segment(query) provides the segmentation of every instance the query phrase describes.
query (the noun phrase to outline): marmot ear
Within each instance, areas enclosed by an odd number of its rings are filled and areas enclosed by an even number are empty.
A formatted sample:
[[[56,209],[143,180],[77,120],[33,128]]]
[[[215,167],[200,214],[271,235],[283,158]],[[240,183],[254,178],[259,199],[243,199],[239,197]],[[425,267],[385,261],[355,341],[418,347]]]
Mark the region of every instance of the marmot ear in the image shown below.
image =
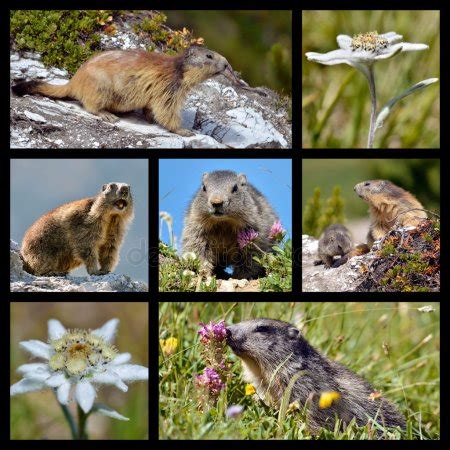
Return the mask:
[[[204,172],[202,176],[202,182],[204,183],[206,180],[209,174],[208,172]]]
[[[102,192],[103,192],[107,189],[108,185],[109,184],[103,184],[102,188]]]
[[[300,333],[298,329],[294,327],[289,327],[288,330],[288,337],[292,339],[296,339]]]
[[[241,186],[243,186],[247,184],[247,178],[245,174],[241,173],[239,174],[238,175],[238,180]]]

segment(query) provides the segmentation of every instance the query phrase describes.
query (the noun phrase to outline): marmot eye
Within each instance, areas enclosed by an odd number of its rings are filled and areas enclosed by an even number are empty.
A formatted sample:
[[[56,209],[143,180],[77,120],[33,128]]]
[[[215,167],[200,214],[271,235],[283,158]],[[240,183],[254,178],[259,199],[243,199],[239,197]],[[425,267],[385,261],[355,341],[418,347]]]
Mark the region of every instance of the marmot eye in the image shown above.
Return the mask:
[[[205,185],[203,185],[202,188],[205,193],[207,190]]]
[[[207,54],[206,57],[206,58],[210,59],[213,59],[213,56],[211,54]]]
[[[270,331],[270,327],[261,325],[255,328],[254,332],[264,333],[268,333]]]
[[[366,182],[365,181],[364,186],[370,186],[370,182]]]
[[[238,188],[237,184],[235,184],[232,189],[232,193],[233,193],[237,192]]]

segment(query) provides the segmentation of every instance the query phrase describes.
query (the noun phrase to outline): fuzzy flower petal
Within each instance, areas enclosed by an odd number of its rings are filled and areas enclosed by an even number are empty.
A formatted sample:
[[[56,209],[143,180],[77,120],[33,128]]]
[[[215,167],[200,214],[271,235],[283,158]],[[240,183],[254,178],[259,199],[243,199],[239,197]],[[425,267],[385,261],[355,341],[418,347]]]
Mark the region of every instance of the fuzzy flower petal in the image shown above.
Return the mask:
[[[51,376],[46,380],[45,384],[50,387],[57,388],[63,384],[65,384],[67,381],[66,377],[62,374],[58,373]]]
[[[22,348],[29,352],[32,356],[44,359],[49,360],[51,353],[51,346],[41,341],[37,340],[32,340],[28,341],[24,341],[19,344]]]
[[[64,326],[58,320],[54,319],[50,319],[48,322],[48,335],[50,340],[55,340],[61,338],[66,332],[66,330]]]
[[[69,400],[71,385],[68,381],[58,387],[57,390],[57,398],[60,403],[64,405],[68,404]]]
[[[44,388],[43,382],[31,379],[24,378],[10,387],[10,396],[31,392],[38,391]]]
[[[338,35],[336,39],[337,39],[338,46],[342,49],[346,50],[350,48],[352,40],[352,39],[350,36],[341,34],[343,35]]]
[[[80,406],[85,413],[88,413],[91,409],[93,405],[96,396],[96,392],[94,388],[90,382],[86,381],[81,381],[76,385],[75,396],[77,401]]]
[[[119,322],[119,320],[117,319],[112,319],[107,322],[100,328],[93,331],[92,334],[103,337],[104,340],[109,343],[113,341],[115,337],[117,330]]]
[[[112,385],[116,386],[119,389],[124,392],[128,392],[128,387],[120,378],[117,374],[110,371],[106,372],[101,373],[97,373],[93,375],[92,379],[91,379],[93,383]]]
[[[94,406],[94,412],[98,413],[105,416],[124,421],[129,421],[130,419],[118,413],[118,412],[111,408],[105,405],[96,403]]]
[[[149,373],[148,368],[143,366],[131,364],[124,364],[114,368],[113,371],[119,376],[122,381],[131,382],[131,381],[148,380]]]
[[[126,363],[130,361],[131,359],[131,354],[129,353],[120,353],[122,354],[118,354],[111,363],[111,365],[118,365]]]
[[[44,371],[49,373],[50,374],[48,370],[48,365],[44,363],[29,363],[31,364],[26,364],[19,366],[16,370],[17,373],[24,375],[29,372],[40,371]]]

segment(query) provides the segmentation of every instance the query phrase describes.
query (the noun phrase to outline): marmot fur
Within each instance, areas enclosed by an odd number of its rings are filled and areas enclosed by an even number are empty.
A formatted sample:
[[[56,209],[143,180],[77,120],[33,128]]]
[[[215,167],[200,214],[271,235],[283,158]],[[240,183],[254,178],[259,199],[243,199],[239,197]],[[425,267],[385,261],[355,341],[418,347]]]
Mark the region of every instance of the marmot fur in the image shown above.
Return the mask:
[[[21,255],[24,261],[24,269],[32,274],[40,276],[63,276],[84,263],[89,274],[94,275],[101,275],[111,272],[117,265],[119,258],[119,251],[128,225],[133,217],[133,202],[130,186],[124,183],[106,183],[97,196],[67,203],[58,207],[39,218],[26,232],[22,242]]]

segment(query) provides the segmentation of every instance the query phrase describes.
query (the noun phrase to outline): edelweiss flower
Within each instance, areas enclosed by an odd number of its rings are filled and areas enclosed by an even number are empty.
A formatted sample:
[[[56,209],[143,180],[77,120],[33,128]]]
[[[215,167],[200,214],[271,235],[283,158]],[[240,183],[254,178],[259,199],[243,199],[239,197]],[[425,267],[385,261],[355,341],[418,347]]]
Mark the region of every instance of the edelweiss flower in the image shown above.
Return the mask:
[[[359,69],[365,72],[364,66],[371,65],[376,61],[388,59],[401,52],[425,50],[430,47],[425,44],[401,42],[404,37],[394,32],[390,32],[380,35],[375,31],[356,35],[352,38],[347,35],[337,35],[337,42],[340,49],[324,53],[308,52],[306,55],[307,59],[316,62],[327,65],[332,65],[344,63]]]
[[[93,408],[96,392],[94,385],[104,384],[113,385],[124,392],[128,390],[126,382],[148,379],[148,368],[139,365],[127,364],[131,357],[130,353],[119,353],[112,343],[116,333],[119,319],[111,319],[100,328],[93,331],[77,330],[66,330],[58,320],[52,319],[48,321],[48,344],[38,340],[24,341],[20,343],[21,347],[29,352],[33,356],[42,359],[46,362],[23,364],[17,370],[24,378],[10,387],[10,396],[23,393],[37,391],[47,388],[51,388],[55,390],[59,402],[64,405],[68,403],[71,396],[71,388],[74,387],[75,399],[86,414]],[[129,420],[108,408],[109,414],[103,413],[112,417],[124,420]]]

